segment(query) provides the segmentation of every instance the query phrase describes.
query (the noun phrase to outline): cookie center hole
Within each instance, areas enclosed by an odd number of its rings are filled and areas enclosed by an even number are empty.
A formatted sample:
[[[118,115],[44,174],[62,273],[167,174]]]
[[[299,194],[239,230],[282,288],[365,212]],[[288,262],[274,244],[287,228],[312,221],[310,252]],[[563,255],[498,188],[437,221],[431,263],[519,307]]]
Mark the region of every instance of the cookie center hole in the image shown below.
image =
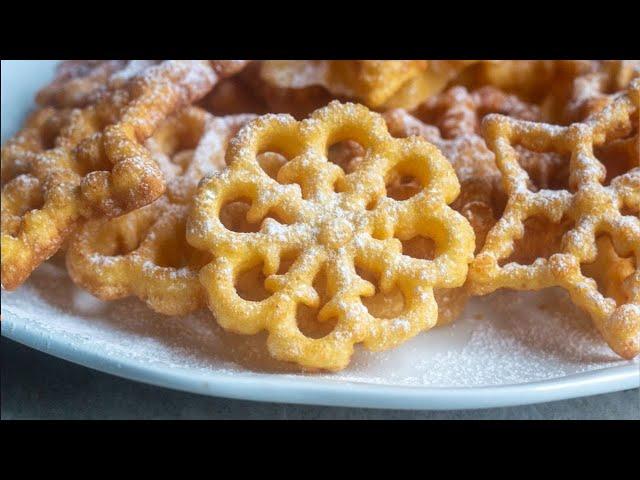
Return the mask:
[[[547,218],[542,216],[534,216],[527,219],[524,223],[524,233],[521,238],[517,238],[514,242],[514,249],[510,256],[505,259],[499,261],[499,265],[502,266],[514,262],[523,265],[530,265],[538,258],[548,258],[553,255],[562,251],[562,239],[565,233],[573,228],[574,222],[565,217],[558,223],[554,223]]]
[[[570,155],[565,153],[561,154],[553,151],[534,151],[526,148],[520,145],[516,145],[515,148],[518,162],[522,168],[526,171],[529,177],[528,187],[530,191],[536,192],[542,189],[561,190],[559,189],[571,190],[569,185],[570,161]]]

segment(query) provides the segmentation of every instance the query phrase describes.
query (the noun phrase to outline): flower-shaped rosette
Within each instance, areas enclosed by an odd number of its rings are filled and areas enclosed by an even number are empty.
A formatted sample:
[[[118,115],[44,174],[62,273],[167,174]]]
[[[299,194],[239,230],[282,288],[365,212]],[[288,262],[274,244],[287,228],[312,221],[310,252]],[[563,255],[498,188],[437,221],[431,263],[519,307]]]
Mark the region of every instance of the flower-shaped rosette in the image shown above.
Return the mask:
[[[372,351],[390,348],[436,324],[437,308],[433,295],[433,287],[458,287],[464,282],[474,246],[473,231],[465,218],[447,206],[459,193],[459,183],[449,163],[434,146],[417,137],[396,140],[389,135],[383,119],[363,106],[333,102],[299,123],[288,115],[265,115],[245,126],[233,139],[227,152],[228,169],[201,182],[187,226],[187,240],[195,247],[212,253],[214,258],[199,274],[208,296],[208,304],[223,328],[248,335],[268,330],[268,349],[278,359],[296,362],[305,367],[338,370],[348,365],[355,344],[361,342]],[[335,327],[323,338],[309,338],[300,331],[295,317],[298,304],[319,308],[320,299],[312,283],[322,269],[326,275],[328,300],[318,312],[318,321],[336,320]],[[381,293],[398,287],[404,298],[404,312],[393,318],[374,318],[360,299],[375,294],[375,286],[356,274],[356,266],[377,274]],[[354,140],[366,149],[364,160],[349,174],[327,159],[329,146],[345,140]],[[262,264],[268,298],[258,301],[246,300],[237,294],[235,283],[240,273]],[[240,199],[250,203],[245,219],[261,226],[257,232],[238,232],[227,229],[220,219],[221,208]],[[416,177],[424,188],[413,197],[400,201],[387,197],[385,185],[393,173]],[[417,259],[402,254],[401,240],[424,236],[436,242],[434,259]],[[264,171],[257,157],[264,152],[278,152],[288,160],[272,177]],[[296,258],[286,272],[280,271],[283,258]]]
[[[640,350],[640,195],[640,155],[633,166],[605,184],[606,169],[594,153],[594,149],[634,136],[637,146],[637,128],[632,119],[638,115],[638,94],[640,82],[636,81],[628,92],[619,96],[600,113],[583,123],[576,123],[566,127],[517,120],[498,115],[488,115],[483,122],[483,130],[488,145],[495,153],[509,198],[504,214],[488,234],[484,247],[472,263],[469,274],[469,282],[476,294],[488,293],[500,288],[535,290],[556,286],[565,287],[574,302],[590,314],[596,326],[613,350],[623,357],[632,359]],[[570,156],[568,189],[529,191],[528,176],[518,162],[516,144],[535,151],[550,151]],[[559,251],[545,258],[540,257],[529,265],[507,261],[514,250],[514,242],[526,235],[525,222],[532,217],[546,218],[553,229],[559,229]],[[624,291],[626,298],[622,301],[602,295],[594,278],[584,275],[582,269],[597,261],[599,255],[610,255],[607,243],[598,240],[608,236],[619,258],[635,263],[631,273],[621,282],[617,275],[599,276],[607,291]],[[620,286],[611,285],[617,277]]]

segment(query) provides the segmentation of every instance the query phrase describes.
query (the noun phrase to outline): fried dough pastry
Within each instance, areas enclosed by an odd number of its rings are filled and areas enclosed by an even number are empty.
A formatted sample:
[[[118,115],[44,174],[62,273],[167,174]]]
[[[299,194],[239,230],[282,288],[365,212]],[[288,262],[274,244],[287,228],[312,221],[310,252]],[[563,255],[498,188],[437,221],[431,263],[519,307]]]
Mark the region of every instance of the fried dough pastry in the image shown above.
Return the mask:
[[[71,118],[71,110],[67,109],[60,110],[50,107],[46,107],[35,111],[28,117],[20,131],[3,146],[0,167],[0,181],[2,185],[22,174],[27,173],[33,157],[40,153],[53,147],[56,139],[62,130],[68,123]]]
[[[582,121],[599,112],[610,103],[616,94],[628,87],[633,78],[640,76],[640,60],[610,60],[599,62],[599,68],[594,71],[590,71],[578,76],[574,79],[570,96],[564,103],[564,115],[561,122],[568,124],[574,122]]]
[[[585,60],[484,60],[477,63],[464,71],[458,80],[463,85],[473,89],[488,85],[493,86],[505,92],[515,94],[527,101],[535,103],[542,103],[547,95],[553,90],[565,90],[571,86],[573,79],[580,74],[586,73],[597,69],[597,62]]]
[[[312,84],[298,88],[284,87],[263,78],[261,72],[267,62],[252,62],[238,76],[238,82],[255,95],[265,106],[265,113],[287,113],[298,119],[304,119],[314,111],[326,105],[334,99],[345,100],[347,99],[333,94],[321,85]]]
[[[500,173],[495,163],[493,154],[479,135],[481,119],[488,113],[501,112],[518,118],[538,119],[541,113],[535,105],[527,104],[512,95],[508,95],[492,87],[485,87],[470,93],[463,87],[452,88],[424,102],[412,114],[400,109],[388,111],[383,115],[391,134],[398,137],[419,135],[436,145],[451,163],[461,184],[461,193],[452,204],[453,208],[467,218],[474,230],[476,241],[476,252],[482,248],[486,235],[499,217],[506,200],[500,184]],[[448,324],[460,315],[470,296],[470,291],[465,286],[455,289],[434,291],[439,309],[438,325]],[[401,184],[394,186],[410,193],[417,185]]]
[[[117,216],[150,203],[163,193],[165,186],[162,173],[143,144],[165,117],[205,95],[221,77],[228,76],[243,67],[242,61],[168,61],[143,70],[125,81],[117,80],[114,87],[105,89],[93,103],[81,109],[71,109],[55,139],[44,140],[46,134],[38,132],[37,122],[26,126],[29,131],[21,132],[2,149],[3,178],[2,199],[2,287],[13,290],[24,281],[37,266],[56,252],[82,216]]]
[[[147,303],[155,311],[168,315],[185,314],[205,306],[204,291],[198,280],[198,270],[211,260],[209,255],[190,246],[185,240],[185,227],[189,206],[199,179],[224,167],[224,154],[229,141],[242,125],[254,117],[250,115],[215,117],[196,107],[190,107],[164,121],[146,145],[161,167],[167,180],[167,189],[164,195],[151,204],[116,218],[92,220],[79,227],[72,237],[66,258],[68,272],[75,283],[102,300],[113,300],[134,295]]]
[[[427,61],[423,60],[327,60],[305,61],[288,61],[274,60],[263,62],[260,74],[262,78],[272,85],[283,88],[298,89],[316,85],[324,87],[332,94],[356,99],[371,107],[377,107],[381,105],[395,93],[401,86],[427,68]]]
[[[625,89],[633,77],[638,76],[639,60],[631,60],[487,60],[479,62],[463,71],[456,81],[463,85],[473,89],[488,85],[496,87],[505,92],[515,94],[526,101],[538,104],[543,112],[543,120],[552,123],[568,124],[586,119],[588,115],[595,113],[603,108],[615,94]]]
[[[305,98],[307,103],[315,100],[317,108],[320,99],[329,95],[342,99],[354,99],[372,108],[380,109],[393,108],[413,108],[424,99],[441,91],[451,79],[475,61],[409,60],[364,60],[354,61],[333,60],[329,61],[266,61],[261,65],[259,77],[275,89],[265,89],[269,96],[276,98],[282,106],[285,96],[294,95]]]
[[[426,123],[437,126],[443,138],[450,139],[465,135],[480,133],[480,124],[485,115],[489,113],[501,113],[508,116],[528,120],[538,120],[542,117],[539,107],[534,104],[526,103],[514,95],[510,95],[494,87],[486,86],[470,92],[465,87],[457,86],[427,100],[416,108],[414,115]]]
[[[485,294],[500,288],[535,290],[555,286],[562,287],[568,291],[574,303],[589,313],[595,325],[612,349],[624,358],[633,358],[640,350],[640,166],[640,155],[638,149],[638,114],[640,99],[640,79],[635,79],[627,92],[617,95],[605,108],[582,123],[575,123],[566,127],[518,120],[499,115],[490,115],[483,121],[483,131],[488,144],[495,154],[497,164],[504,177],[504,184],[509,198],[503,215],[487,236],[484,247],[475,259],[469,272],[469,282],[474,293]],[[538,152],[552,151],[571,156],[567,188],[532,191],[528,186],[528,174],[518,163],[517,144]],[[553,242],[545,239],[540,256],[526,264],[510,259],[516,241],[530,235],[529,222],[543,224],[543,231],[558,230],[550,236],[559,240]],[[614,178],[607,175],[606,166],[613,159],[599,161],[597,151],[619,141],[635,143],[635,148],[628,148],[630,157]],[[588,276],[604,257],[620,257],[615,263],[623,267],[612,269],[596,269],[595,279]],[[537,235],[542,229],[534,229]]]
[[[374,351],[391,348],[436,324],[438,309],[433,297],[433,288],[454,288],[463,284],[473,252],[473,230],[463,216],[448,207],[460,191],[453,169],[436,148],[421,138],[394,139],[390,136],[381,117],[360,105],[333,102],[299,123],[288,115],[265,115],[245,126],[232,141],[227,152],[228,169],[200,182],[187,227],[187,241],[196,248],[211,253],[214,259],[200,271],[200,279],[207,293],[208,304],[222,328],[246,335],[268,330],[268,350],[276,358],[297,363],[307,368],[340,370],[347,365],[357,342]],[[367,275],[378,278],[379,292],[389,294],[397,289],[404,299],[404,309],[392,318],[375,318],[362,301],[378,291]],[[366,151],[364,158],[350,173],[326,159],[331,146],[347,140],[358,142]],[[423,188],[413,196],[401,201],[387,197],[386,184],[396,176],[415,177]],[[250,231],[233,231],[219,218],[225,206],[240,202],[246,205],[246,221],[255,227]],[[434,259],[413,258],[403,253],[402,242],[421,238],[436,243]],[[316,325],[332,327],[319,338],[305,335],[296,315],[299,308],[317,310]],[[265,297],[248,297],[239,290],[240,276],[264,276]],[[273,168],[277,155],[288,159],[280,168]],[[258,161],[268,153],[269,161]]]
[[[400,109],[388,111],[383,115],[392,135],[400,137],[420,135],[438,147],[451,163],[461,183],[461,194],[452,205],[467,217],[474,227],[478,249],[482,245],[486,233],[493,224],[506,199],[500,187],[500,175],[491,152],[480,135],[480,124],[483,117],[490,113],[502,113],[511,117],[531,120],[540,118],[541,112],[537,106],[523,102],[513,95],[509,95],[492,87],[484,87],[472,92],[463,87],[454,87],[424,102],[412,114]],[[527,170],[537,177],[544,178],[551,175],[551,167],[547,158],[539,156],[536,158],[528,157]],[[546,175],[541,174],[543,168]]]
[[[98,94],[105,89],[110,81],[124,81],[130,77],[143,71],[147,68],[160,62],[158,61],[138,60],[70,60],[59,64],[52,82],[40,90],[36,96],[36,102],[42,106],[49,106],[57,108],[75,108],[84,107],[95,101]]]
[[[216,116],[234,115],[246,113],[259,114],[269,113],[270,109],[265,101],[259,94],[255,92],[253,87],[242,80],[243,73],[226,79],[219,83],[198,105]],[[249,66],[242,71],[244,72],[250,70]]]
[[[390,98],[386,100],[382,106],[385,109],[402,108],[411,110],[418,106],[421,102],[443,91],[450,82],[465,69],[477,62],[474,60],[429,60],[426,70],[422,72],[402,85]]]

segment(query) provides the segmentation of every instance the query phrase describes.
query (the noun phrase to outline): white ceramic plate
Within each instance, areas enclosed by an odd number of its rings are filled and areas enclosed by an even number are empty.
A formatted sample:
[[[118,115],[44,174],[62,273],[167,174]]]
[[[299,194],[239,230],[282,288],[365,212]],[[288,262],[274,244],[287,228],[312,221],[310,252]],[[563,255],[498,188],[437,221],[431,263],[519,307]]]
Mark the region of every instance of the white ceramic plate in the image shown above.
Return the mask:
[[[264,336],[242,337],[223,332],[206,311],[180,318],[157,316],[133,298],[106,304],[73,287],[56,256],[15,292],[2,292],[2,335],[69,361],[134,380],[202,394],[265,401],[380,408],[433,409],[483,408],[541,402],[635,388],[640,385],[640,362],[619,360],[604,344],[584,314],[575,310],[564,293],[556,289],[537,293],[502,292],[472,301],[459,321],[450,326],[422,334],[393,351],[373,354],[359,348],[350,367],[337,374],[302,374],[269,358],[264,349]],[[17,130],[31,105],[34,92],[52,76],[55,61],[2,62],[2,142]]]

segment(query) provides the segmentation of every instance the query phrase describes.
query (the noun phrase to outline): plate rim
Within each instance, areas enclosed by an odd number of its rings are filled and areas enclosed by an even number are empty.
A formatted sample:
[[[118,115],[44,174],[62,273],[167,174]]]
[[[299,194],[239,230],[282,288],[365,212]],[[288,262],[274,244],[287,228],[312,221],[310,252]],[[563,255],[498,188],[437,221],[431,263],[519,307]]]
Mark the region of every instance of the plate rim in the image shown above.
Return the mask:
[[[100,350],[93,350],[76,345],[72,347],[65,337],[47,332],[35,323],[28,325],[6,311],[1,324],[2,335],[29,347],[79,365],[127,379],[161,387],[203,395],[254,401],[340,407],[412,410],[459,410],[508,407],[554,401],[626,390],[640,387],[640,363],[636,362],[532,382],[498,386],[474,387],[441,387],[390,385],[349,381],[334,381],[322,378],[306,377],[255,372],[226,373],[213,371],[207,372],[195,371],[180,367],[153,365],[140,360],[116,358]]]

